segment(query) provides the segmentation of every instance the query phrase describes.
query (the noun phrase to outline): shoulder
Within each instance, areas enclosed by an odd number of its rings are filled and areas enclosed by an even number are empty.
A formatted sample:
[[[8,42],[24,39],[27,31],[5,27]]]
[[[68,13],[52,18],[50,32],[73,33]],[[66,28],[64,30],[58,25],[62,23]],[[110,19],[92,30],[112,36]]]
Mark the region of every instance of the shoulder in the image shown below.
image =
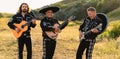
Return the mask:
[[[40,20],[43,21],[47,20],[45,17]]]
[[[58,22],[58,20],[54,18],[53,19],[54,22]]]
[[[97,16],[96,15],[96,19],[98,22],[102,22],[102,19]]]
[[[84,22],[89,22],[90,20],[89,16],[88,18],[87,16],[84,20]]]
[[[45,17],[41,19],[41,23],[46,22],[47,19]]]
[[[15,18],[21,15],[18,13],[15,14],[15,16],[14,14],[12,18]]]

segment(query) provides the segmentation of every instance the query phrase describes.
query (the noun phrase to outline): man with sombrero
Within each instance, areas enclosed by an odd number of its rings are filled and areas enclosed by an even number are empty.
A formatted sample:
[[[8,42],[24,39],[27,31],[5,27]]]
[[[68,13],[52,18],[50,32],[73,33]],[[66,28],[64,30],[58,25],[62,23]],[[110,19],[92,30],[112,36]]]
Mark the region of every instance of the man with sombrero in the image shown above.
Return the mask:
[[[67,21],[60,29],[58,26],[61,25],[57,22],[59,21],[53,18],[54,13],[55,13],[60,10],[58,9],[60,8],[56,7],[47,6],[45,7],[39,11],[41,13],[45,15],[45,16],[41,21],[40,25],[42,29],[43,43],[43,57],[41,58],[46,59],[52,59],[53,57],[56,45],[56,38],[53,37],[55,36],[50,37],[50,35],[55,34],[57,36],[56,32],[60,32],[60,30],[64,28],[68,23]]]
[[[83,23],[82,22],[82,26],[81,24],[79,29],[80,35],[79,34],[80,39],[80,43],[78,47],[78,49],[76,55],[76,59],[82,59],[82,56],[86,48],[86,59],[92,59],[92,54],[96,40],[96,37],[102,33],[106,28],[108,23],[107,22],[107,16],[105,14],[101,13],[96,13],[96,9],[94,7],[90,7],[87,9],[87,13],[88,17],[86,17]]]

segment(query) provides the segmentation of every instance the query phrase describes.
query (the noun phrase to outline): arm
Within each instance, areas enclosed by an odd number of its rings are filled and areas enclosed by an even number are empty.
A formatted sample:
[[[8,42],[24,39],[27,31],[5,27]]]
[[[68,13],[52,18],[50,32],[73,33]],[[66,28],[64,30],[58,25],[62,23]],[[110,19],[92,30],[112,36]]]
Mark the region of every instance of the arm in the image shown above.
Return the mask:
[[[102,25],[101,27],[94,29],[92,29],[92,32],[97,34],[97,35],[101,33],[102,33],[102,28],[103,30]]]
[[[32,22],[30,23],[30,27],[35,28],[36,24],[36,19],[32,19]]]
[[[83,32],[83,29],[85,25],[85,19],[82,24],[81,26],[80,24],[79,31],[82,32]]]
[[[92,29],[92,32],[98,35],[102,33],[103,29],[103,25],[101,19],[97,19],[98,26],[97,24],[98,27],[101,23],[101,26],[95,29]]]
[[[17,28],[13,25],[15,21],[15,17],[12,17],[7,24],[9,28],[13,29]]]
[[[68,20],[66,21],[60,25],[60,29],[62,30],[63,29],[67,26],[69,21]]]

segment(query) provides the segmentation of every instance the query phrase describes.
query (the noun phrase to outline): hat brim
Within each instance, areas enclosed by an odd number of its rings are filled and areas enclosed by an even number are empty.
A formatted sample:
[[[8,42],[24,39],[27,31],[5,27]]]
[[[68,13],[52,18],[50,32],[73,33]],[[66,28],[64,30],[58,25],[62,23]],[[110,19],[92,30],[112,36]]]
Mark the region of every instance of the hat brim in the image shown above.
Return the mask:
[[[56,7],[50,7],[42,9],[38,12],[44,14],[45,14],[46,11],[51,10],[54,12],[52,13],[57,13],[55,12],[59,11],[60,8]]]
[[[108,23],[108,19],[107,15],[106,15],[103,13],[97,13],[97,15],[101,20],[103,26],[102,27],[103,29],[101,33],[107,28]]]

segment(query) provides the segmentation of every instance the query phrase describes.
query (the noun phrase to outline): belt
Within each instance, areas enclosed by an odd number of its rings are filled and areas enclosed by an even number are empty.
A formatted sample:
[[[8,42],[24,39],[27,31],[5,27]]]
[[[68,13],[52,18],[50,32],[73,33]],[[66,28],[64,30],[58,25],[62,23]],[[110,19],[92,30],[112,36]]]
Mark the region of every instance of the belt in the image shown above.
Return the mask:
[[[30,38],[31,36],[26,34],[25,32],[23,35],[24,36],[27,38]]]

